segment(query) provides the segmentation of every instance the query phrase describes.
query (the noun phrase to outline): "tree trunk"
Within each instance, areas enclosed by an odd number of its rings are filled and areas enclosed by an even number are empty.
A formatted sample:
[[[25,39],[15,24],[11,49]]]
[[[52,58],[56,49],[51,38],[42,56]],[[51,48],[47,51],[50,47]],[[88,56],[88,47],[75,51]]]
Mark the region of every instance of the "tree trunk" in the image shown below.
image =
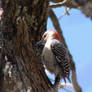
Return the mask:
[[[52,88],[52,85],[45,73],[44,71],[44,67],[43,67],[41,62],[40,57],[37,57],[35,51],[35,46],[34,48],[35,43],[39,40],[41,35],[46,29],[46,25],[48,14],[48,0],[3,0],[2,2],[2,6],[4,10],[4,12],[1,24],[0,25],[0,92],[48,92],[48,91],[52,92],[50,89]],[[57,91],[55,90],[52,91],[55,92]]]

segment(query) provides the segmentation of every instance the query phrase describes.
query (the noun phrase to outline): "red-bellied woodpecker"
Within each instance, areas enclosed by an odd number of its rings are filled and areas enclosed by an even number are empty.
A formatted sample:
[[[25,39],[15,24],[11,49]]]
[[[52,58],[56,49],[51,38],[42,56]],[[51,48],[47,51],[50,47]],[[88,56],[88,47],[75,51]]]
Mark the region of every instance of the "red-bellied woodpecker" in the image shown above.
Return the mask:
[[[61,41],[59,35],[56,31],[49,30],[45,32],[42,37],[42,40],[46,42],[45,43],[42,53],[42,59],[44,64],[46,68],[50,73],[54,73],[55,75],[55,84],[59,83],[60,79],[63,78],[66,83],[66,77],[69,81],[70,79],[69,80],[70,70],[70,65],[69,56],[67,50],[64,45]]]

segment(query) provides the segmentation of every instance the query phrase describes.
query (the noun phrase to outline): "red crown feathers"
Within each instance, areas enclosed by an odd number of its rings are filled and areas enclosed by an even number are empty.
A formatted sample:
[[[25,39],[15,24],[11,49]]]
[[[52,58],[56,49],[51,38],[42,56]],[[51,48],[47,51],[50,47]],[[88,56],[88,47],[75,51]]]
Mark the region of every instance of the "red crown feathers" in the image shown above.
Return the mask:
[[[57,32],[53,30],[47,30],[49,31],[53,31],[55,35],[55,36],[58,40],[62,40],[61,39],[59,35],[58,32]]]

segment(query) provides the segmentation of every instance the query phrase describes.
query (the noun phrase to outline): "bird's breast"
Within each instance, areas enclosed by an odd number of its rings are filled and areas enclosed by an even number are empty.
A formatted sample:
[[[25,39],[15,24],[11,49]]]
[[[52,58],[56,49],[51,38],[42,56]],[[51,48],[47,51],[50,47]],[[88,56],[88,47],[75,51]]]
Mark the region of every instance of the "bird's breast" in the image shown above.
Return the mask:
[[[55,63],[54,59],[55,61],[54,56],[49,45],[47,47],[45,46],[42,53],[43,60],[43,64],[44,63],[47,70],[52,73],[55,71]]]

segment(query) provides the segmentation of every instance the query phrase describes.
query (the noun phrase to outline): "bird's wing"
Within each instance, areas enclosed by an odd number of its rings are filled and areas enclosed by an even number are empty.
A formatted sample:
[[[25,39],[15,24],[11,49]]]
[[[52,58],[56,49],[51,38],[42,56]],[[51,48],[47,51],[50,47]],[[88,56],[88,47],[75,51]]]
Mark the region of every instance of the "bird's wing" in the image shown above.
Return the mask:
[[[70,65],[68,53],[63,43],[59,41],[55,40],[55,42],[54,40],[51,46],[51,49],[55,57],[57,63],[60,67],[62,69],[64,81],[66,76],[67,79],[69,79],[70,69]]]

